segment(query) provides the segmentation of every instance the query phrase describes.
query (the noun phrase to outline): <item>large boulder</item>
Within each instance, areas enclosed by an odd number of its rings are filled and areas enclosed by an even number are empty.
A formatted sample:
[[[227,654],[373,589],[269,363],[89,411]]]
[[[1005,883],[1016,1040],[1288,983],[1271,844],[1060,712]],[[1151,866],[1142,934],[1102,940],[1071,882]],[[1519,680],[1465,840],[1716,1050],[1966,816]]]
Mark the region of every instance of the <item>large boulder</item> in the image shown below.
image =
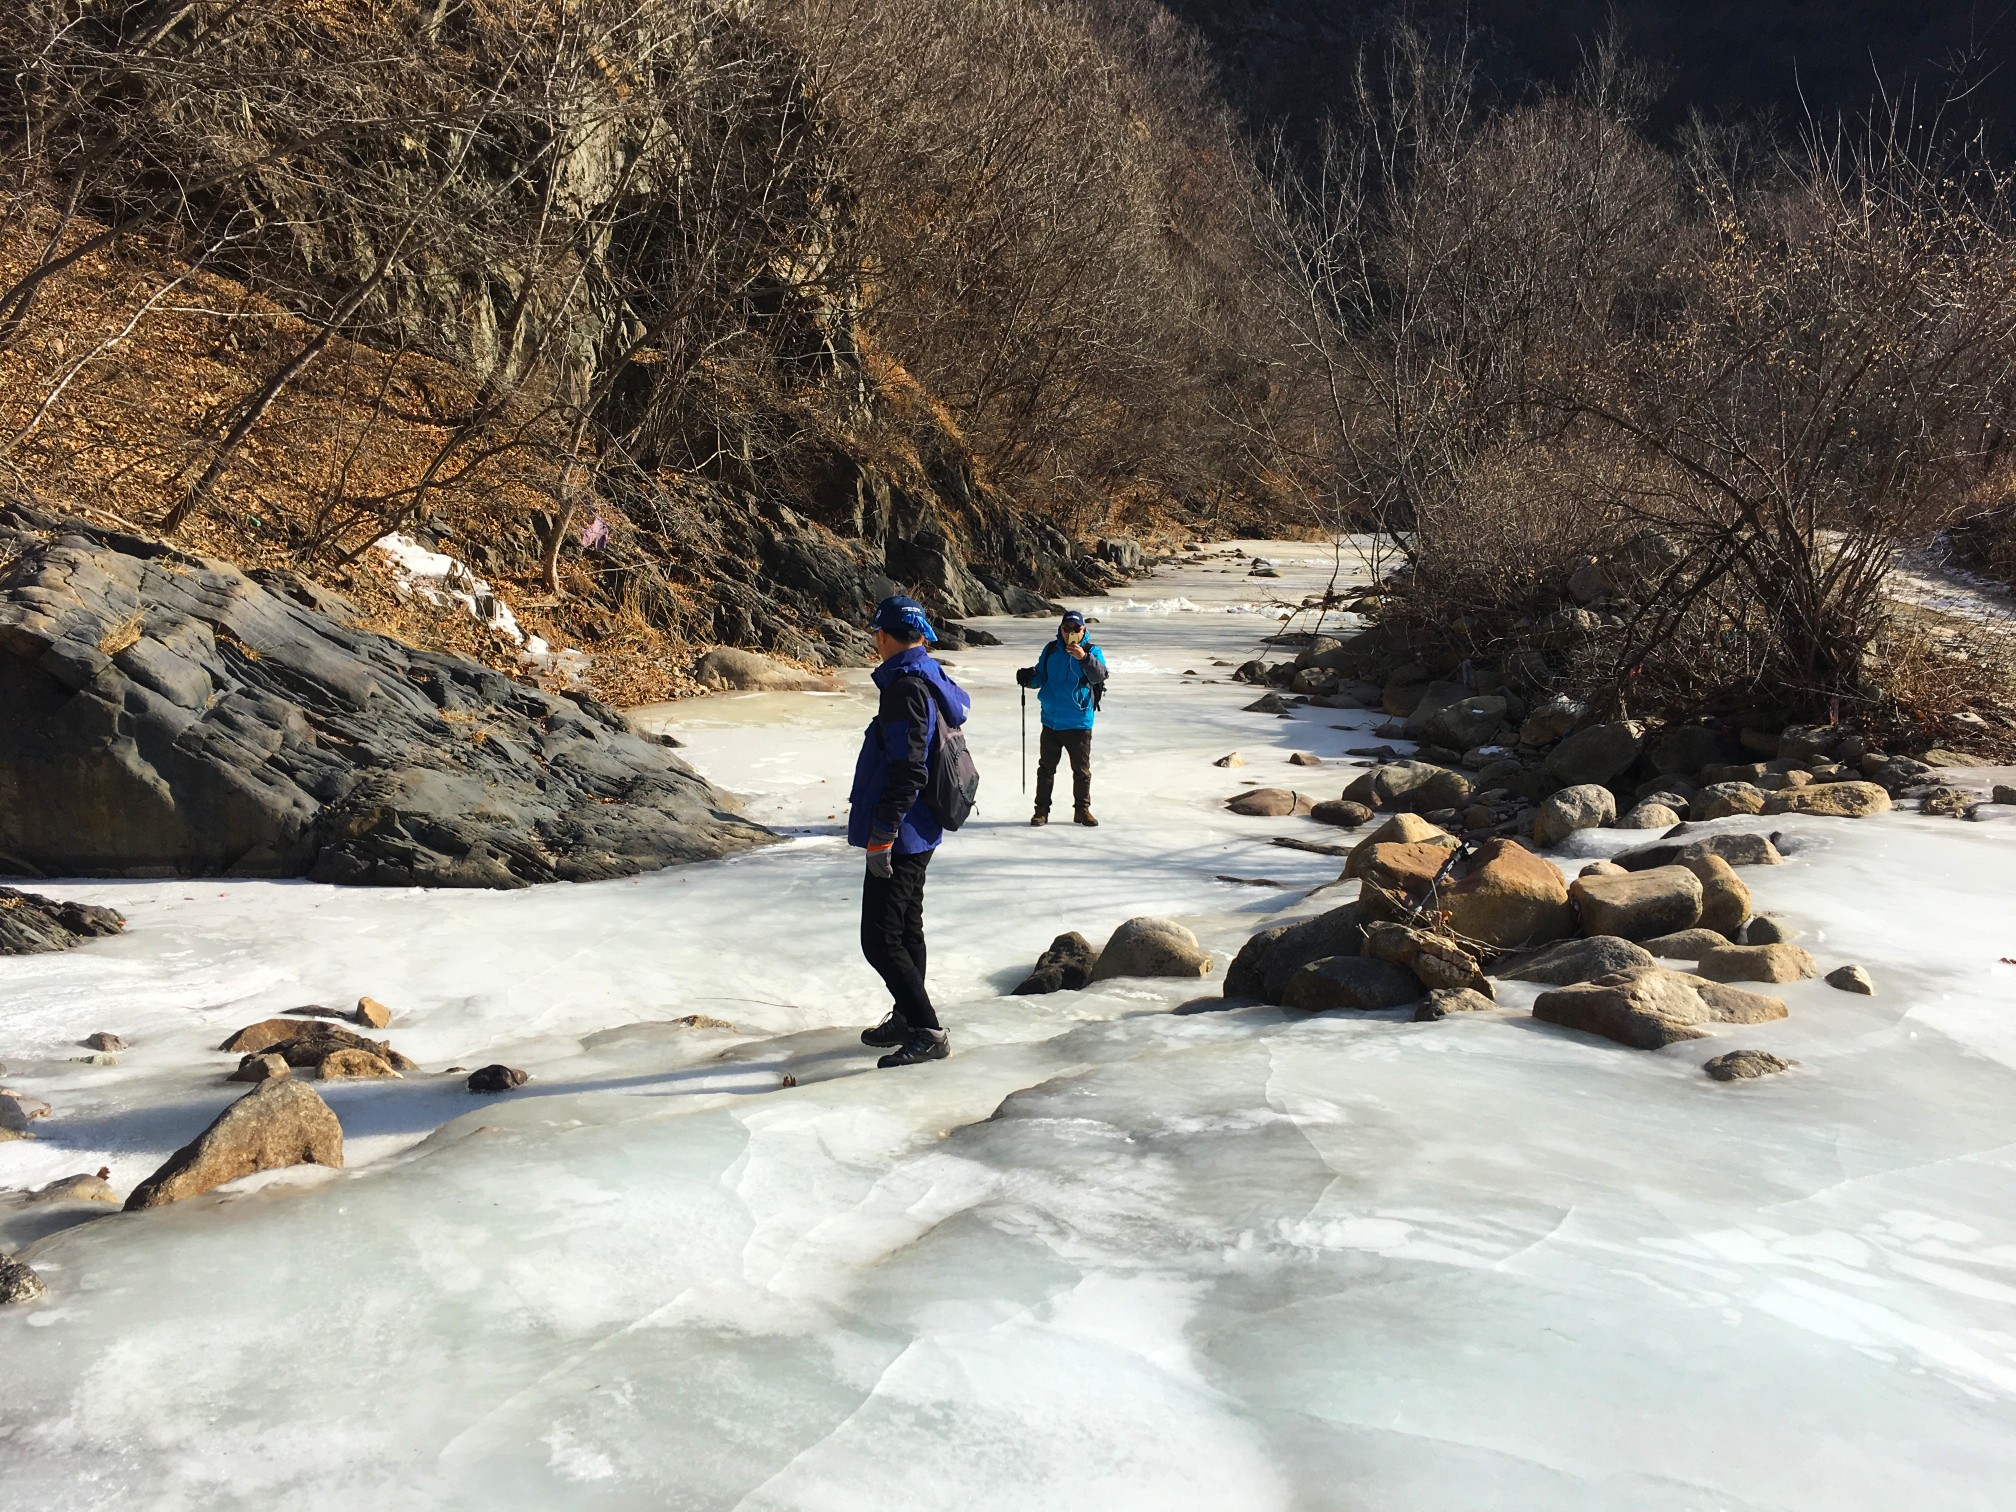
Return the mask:
[[[1643,742],[1642,728],[1634,722],[1624,721],[1593,725],[1566,737],[1546,756],[1545,769],[1565,785],[1608,784],[1628,769],[1636,760]]]
[[[1594,784],[1579,784],[1560,789],[1542,802],[1534,818],[1533,839],[1544,848],[1558,845],[1576,831],[1613,825],[1617,816],[1615,796],[1608,788]]]
[[[298,876],[337,883],[514,887],[550,880],[599,880],[740,851],[773,837],[727,811],[718,795],[663,744],[633,733],[616,712],[584,696],[544,694],[461,658],[421,651],[343,621],[332,600],[275,576],[258,582],[232,566],[18,505],[0,507],[0,863],[43,875],[148,876],[183,874]]]
[[[1213,961],[1190,930],[1172,921],[1153,917],[1136,917],[1117,927],[1100,953],[1090,979],[1094,982],[1120,977],[1186,978],[1207,975]]]
[[[1403,726],[1408,738],[1422,738],[1429,721],[1446,708],[1463,701],[1468,697],[1468,690],[1463,683],[1452,681],[1430,681],[1411,697],[1410,707],[1404,715]]]
[[[1597,936],[1564,940],[1499,967],[1499,974],[1507,979],[1561,986],[1656,967],[1654,955],[1633,942],[1614,936]]]
[[[1673,866],[1644,871],[1578,877],[1568,889],[1586,933],[1618,936],[1634,942],[1694,927],[1699,921],[1703,894],[1700,880],[1685,867]]]
[[[1642,942],[1644,949],[1656,957],[1694,961],[1711,951],[1722,948],[1731,943],[1729,938],[1712,929],[1696,927],[1650,938]]]
[[[1374,816],[1373,810],[1362,804],[1344,799],[1330,799],[1317,802],[1311,808],[1309,817],[1318,822],[1344,828],[1356,828],[1370,821]]]
[[[840,686],[830,675],[808,672],[761,653],[733,647],[716,647],[699,656],[692,669],[693,679],[708,691],[834,691]]]
[[[0,956],[45,953],[69,949],[91,938],[103,937],[123,932],[125,919],[109,907],[62,901],[0,885]]]
[[[336,1116],[309,1085],[293,1079],[268,1080],[224,1110],[203,1132],[175,1153],[131,1193],[125,1205],[129,1211],[160,1206],[206,1192],[222,1184],[261,1171],[307,1163],[339,1168],[344,1164],[342,1132]]]
[[[1287,981],[1301,966],[1326,957],[1357,954],[1363,945],[1364,927],[1359,906],[1354,901],[1297,924],[1275,926],[1250,938],[1227,971],[1222,994],[1227,998],[1253,997],[1279,1004]]]
[[[1447,913],[1450,928],[1462,937],[1498,950],[1548,943],[1570,933],[1575,925],[1567,888],[1557,868],[1510,839],[1500,837],[1482,843],[1441,892],[1440,907]]]
[[[1713,726],[1699,724],[1685,724],[1668,729],[1649,743],[1645,754],[1648,765],[1660,776],[1692,775],[1707,766],[1728,760],[1734,744]]]
[[[1589,710],[1586,704],[1565,694],[1557,694],[1540,703],[1527,717],[1520,729],[1521,744],[1537,747],[1553,744],[1569,735],[1588,717]]]
[[[1704,952],[1696,961],[1696,974],[1720,982],[1786,983],[1816,977],[1820,974],[1818,964],[1809,952],[1800,946],[1788,944],[1760,944],[1756,945],[1726,945]]]
[[[1702,884],[1702,903],[1698,926],[1735,939],[1750,917],[1752,900],[1748,888],[1728,861],[1710,852],[1698,852],[1685,855],[1680,863],[1693,873]]]
[[[1369,960],[1383,961],[1407,969],[1426,990],[1465,989],[1488,996],[1492,989],[1475,956],[1461,941],[1440,932],[1387,921],[1368,924],[1361,953]]]
[[[1889,792],[1875,782],[1834,782],[1787,788],[1767,795],[1762,812],[1773,815],[1791,813],[1850,818],[1859,818],[1887,811],[1893,806]]]
[[[1031,974],[1014,989],[1013,995],[1041,995],[1063,990],[1080,990],[1089,983],[1099,956],[1088,940],[1077,932],[1067,932],[1054,938],[1051,944],[1039,957]]]
[[[1374,844],[1359,866],[1360,905],[1368,921],[1400,917],[1427,903],[1439,884],[1448,880],[1453,850],[1430,841],[1413,844]]]
[[[1261,787],[1238,794],[1226,801],[1226,808],[1236,814],[1261,817],[1283,817],[1309,814],[1314,806],[1311,800],[1291,790],[1271,787]]]
[[[1345,800],[1363,803],[1374,809],[1427,811],[1457,806],[1467,800],[1474,787],[1462,773],[1428,763],[1415,761],[1396,761],[1375,766],[1348,785],[1341,794]]]
[[[1713,854],[1736,866],[1781,864],[1784,859],[1769,836],[1752,832],[1725,832],[1692,839],[1673,839],[1621,853],[1613,859],[1626,870],[1639,871],[1678,864],[1692,855]]]
[[[1710,1034],[1712,1023],[1756,1023],[1786,1017],[1786,1007],[1781,1001],[1701,981],[1698,977],[1654,967],[1562,987],[1540,995],[1533,1007],[1534,1018],[1604,1037],[1633,1048],[1652,1049]]]
[[[1375,846],[1387,844],[1435,844],[1452,850],[1458,848],[1459,840],[1426,819],[1412,813],[1401,813],[1390,818],[1355,845],[1346,860],[1342,875],[1346,879],[1359,877]]]
[[[1508,706],[1504,698],[1491,695],[1462,697],[1438,709],[1420,724],[1420,734],[1425,741],[1456,751],[1465,751],[1481,745],[1494,736],[1506,719]]]
[[[1376,1010],[1399,1007],[1423,998],[1425,989],[1411,972],[1390,963],[1348,954],[1319,960],[1298,969],[1286,983],[1282,1000],[1286,1007],[1315,1011],[1335,1009]]]
[[[1754,784],[1746,781],[1715,782],[1700,789],[1690,800],[1688,818],[1701,822],[1732,816],[1761,814],[1766,811],[1766,793]]]

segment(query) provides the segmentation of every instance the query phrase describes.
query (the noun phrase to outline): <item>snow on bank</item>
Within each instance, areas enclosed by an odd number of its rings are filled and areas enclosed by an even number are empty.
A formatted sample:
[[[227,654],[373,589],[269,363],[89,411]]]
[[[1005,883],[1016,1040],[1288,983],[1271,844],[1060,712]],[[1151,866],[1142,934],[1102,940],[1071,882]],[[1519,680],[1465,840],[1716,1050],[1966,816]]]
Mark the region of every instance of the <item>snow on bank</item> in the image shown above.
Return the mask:
[[[227,1101],[217,1040],[273,1008],[373,994],[396,1008],[391,1041],[430,1067],[503,1058],[536,1074],[522,1094],[475,1100],[452,1078],[333,1088],[353,1168],[64,1229],[31,1248],[50,1298],[0,1314],[0,1443],[10,1501],[37,1506],[873,1509],[1414,1509],[2001,1508],[2016,1477],[2016,1084],[2008,825],[1921,819],[1786,820],[1788,864],[1745,877],[1823,958],[1869,966],[1875,999],[1796,983],[1790,1020],[1646,1055],[1508,1014],[1416,1026],[1399,1016],[1167,1011],[1216,983],[1123,983],[1035,1000],[1001,996],[1060,929],[1099,937],[1134,912],[1176,914],[1220,956],[1336,873],[1335,863],[1266,844],[1311,824],[1230,817],[1220,802],[1244,780],[1336,789],[1343,773],[1286,766],[1290,750],[1339,754],[1373,717],[1309,709],[1288,720],[1239,713],[1251,690],[1221,680],[1275,625],[1238,578],[1187,567],[1163,581],[1203,612],[1113,617],[1097,633],[1121,665],[1097,733],[1099,831],[1025,825],[1014,667],[1031,661],[1047,625],[986,621],[1009,644],[948,655],[975,696],[983,810],[932,868],[932,975],[958,1048],[946,1064],[879,1074],[852,1035],[880,1009],[852,940],[859,862],[836,833],[866,694],[727,697],[659,710],[700,768],[796,837],[767,853],[620,882],[503,895],[356,891],[276,883],[74,884],[56,890],[127,910],[133,933],[62,956],[0,962],[0,1059],[57,1109],[40,1140],[0,1145],[0,1182],[23,1183],[111,1161],[122,1192]],[[1746,1044],[1797,1057],[1800,1070],[1753,1085],[1711,1084],[1698,1062]],[[1328,576],[1327,553],[1268,544],[1289,599]],[[70,1065],[71,1041],[104,1027],[135,1041],[112,1070]],[[734,1021],[739,1034],[667,1025],[695,1011]],[[1643,837],[1589,835],[1591,854]]]
[[[519,664],[561,677],[569,689],[583,686],[592,661],[588,654],[572,647],[555,651],[543,637],[524,633],[508,603],[459,559],[427,548],[405,534],[391,533],[373,542],[373,547],[388,572],[393,593],[406,602],[416,599],[432,608],[464,611],[478,623],[520,647]]]

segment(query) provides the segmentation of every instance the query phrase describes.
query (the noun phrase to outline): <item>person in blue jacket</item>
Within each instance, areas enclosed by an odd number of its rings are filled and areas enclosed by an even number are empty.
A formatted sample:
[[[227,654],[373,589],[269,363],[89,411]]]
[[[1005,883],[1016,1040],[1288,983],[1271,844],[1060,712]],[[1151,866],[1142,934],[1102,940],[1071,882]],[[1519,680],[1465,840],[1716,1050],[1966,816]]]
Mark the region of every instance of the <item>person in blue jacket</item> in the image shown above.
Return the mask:
[[[964,725],[971,700],[925,649],[937,638],[921,606],[907,596],[883,599],[870,620],[880,664],[871,675],[880,695],[877,712],[865,733],[850,792],[849,843],[868,852],[860,915],[863,956],[882,978],[892,997],[892,1008],[882,1021],[861,1034],[864,1045],[890,1050],[877,1061],[883,1069],[947,1057],[950,1039],[938,1020],[925,984],[926,956],[922,904],[927,868],[945,830],[924,794],[941,724]]]
[[[1093,827],[1099,823],[1090,810],[1092,728],[1109,671],[1102,651],[1087,638],[1085,615],[1073,610],[1064,614],[1055,637],[1046,644],[1033,667],[1018,670],[1017,679],[1022,687],[1038,689],[1041,726],[1036,794],[1031,826],[1047,824],[1055,776],[1061,755],[1070,754],[1074,791],[1074,822]]]

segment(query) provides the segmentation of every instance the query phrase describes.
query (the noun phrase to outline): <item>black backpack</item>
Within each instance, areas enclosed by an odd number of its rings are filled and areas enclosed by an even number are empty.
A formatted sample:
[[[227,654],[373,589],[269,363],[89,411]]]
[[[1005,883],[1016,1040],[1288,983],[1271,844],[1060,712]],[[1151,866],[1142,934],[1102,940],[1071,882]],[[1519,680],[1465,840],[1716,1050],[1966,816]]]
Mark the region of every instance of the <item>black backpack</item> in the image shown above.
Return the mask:
[[[980,779],[961,727],[952,724],[946,716],[943,700],[928,679],[921,679],[938,707],[937,731],[938,741],[934,759],[930,760],[923,795],[946,830],[958,831],[975,810]]]

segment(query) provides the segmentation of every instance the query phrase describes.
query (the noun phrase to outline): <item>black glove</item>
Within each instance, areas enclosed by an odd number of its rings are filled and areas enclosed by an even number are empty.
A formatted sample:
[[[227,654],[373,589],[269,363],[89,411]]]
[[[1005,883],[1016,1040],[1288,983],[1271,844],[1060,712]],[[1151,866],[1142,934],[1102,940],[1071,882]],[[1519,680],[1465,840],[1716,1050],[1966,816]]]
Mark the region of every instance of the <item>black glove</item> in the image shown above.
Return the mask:
[[[1016,669],[1016,679],[1019,685],[1025,689],[1034,686],[1035,678],[1035,671],[1033,667]]]
[[[878,828],[872,830],[868,841],[866,870],[869,875],[886,880],[893,876],[893,844],[896,838],[895,832]]]

